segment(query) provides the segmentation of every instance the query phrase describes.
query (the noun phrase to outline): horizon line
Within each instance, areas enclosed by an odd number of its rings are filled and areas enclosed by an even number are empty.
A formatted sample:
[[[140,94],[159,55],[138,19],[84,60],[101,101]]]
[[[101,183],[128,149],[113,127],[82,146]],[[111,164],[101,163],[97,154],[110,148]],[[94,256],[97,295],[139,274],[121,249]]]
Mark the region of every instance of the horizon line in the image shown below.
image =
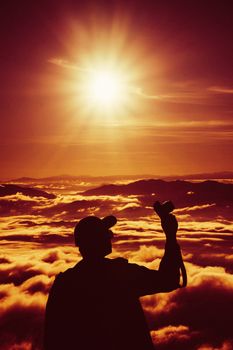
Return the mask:
[[[99,175],[83,174],[77,175],[71,174],[67,174],[51,175],[39,177],[29,176],[10,177],[6,177],[0,178],[0,182],[6,182],[24,180],[38,180],[65,178],[75,178],[79,179],[88,178],[92,179],[103,178],[140,178],[160,178],[158,179],[167,178],[188,178],[190,177],[198,179],[198,177],[202,177],[206,178],[209,177],[212,179],[217,178],[221,179],[222,178],[230,179],[233,178],[233,171],[229,170],[225,170],[221,171],[205,172],[200,173],[196,173],[174,174],[170,175],[160,174],[162,175],[156,174],[123,174],[105,175],[97,174]]]

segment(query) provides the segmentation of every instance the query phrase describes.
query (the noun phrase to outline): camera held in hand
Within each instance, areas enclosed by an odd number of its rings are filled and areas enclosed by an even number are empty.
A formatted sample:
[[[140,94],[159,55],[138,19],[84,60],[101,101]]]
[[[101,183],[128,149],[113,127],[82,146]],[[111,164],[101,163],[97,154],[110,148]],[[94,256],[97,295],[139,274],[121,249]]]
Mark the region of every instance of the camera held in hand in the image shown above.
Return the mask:
[[[174,204],[169,200],[170,201],[166,201],[161,204],[159,201],[156,201],[153,206],[153,207],[155,211],[161,219],[169,215],[175,208]]]

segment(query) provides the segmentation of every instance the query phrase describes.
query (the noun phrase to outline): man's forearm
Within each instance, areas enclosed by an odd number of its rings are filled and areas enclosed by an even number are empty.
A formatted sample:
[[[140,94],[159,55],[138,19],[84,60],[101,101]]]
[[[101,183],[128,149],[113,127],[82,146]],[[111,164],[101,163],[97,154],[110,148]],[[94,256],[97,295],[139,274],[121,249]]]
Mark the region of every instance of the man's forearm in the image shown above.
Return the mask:
[[[179,287],[180,277],[180,267],[182,259],[181,255],[180,248],[175,238],[173,239],[167,239],[165,246],[165,252],[163,257],[160,263],[159,270],[161,274],[165,288],[168,290],[172,290],[177,288]]]

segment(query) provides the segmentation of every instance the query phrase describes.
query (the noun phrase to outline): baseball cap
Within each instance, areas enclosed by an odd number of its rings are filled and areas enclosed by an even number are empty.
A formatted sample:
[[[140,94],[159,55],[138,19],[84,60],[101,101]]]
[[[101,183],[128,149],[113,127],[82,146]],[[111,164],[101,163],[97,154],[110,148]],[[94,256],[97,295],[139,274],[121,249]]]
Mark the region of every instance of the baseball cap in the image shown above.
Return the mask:
[[[74,233],[74,237],[76,246],[80,246],[80,243],[89,241],[97,235],[107,231],[108,230],[113,226],[116,224],[117,220],[115,216],[111,215],[110,215],[100,219],[99,217],[93,216],[88,216],[80,220],[75,227]]]

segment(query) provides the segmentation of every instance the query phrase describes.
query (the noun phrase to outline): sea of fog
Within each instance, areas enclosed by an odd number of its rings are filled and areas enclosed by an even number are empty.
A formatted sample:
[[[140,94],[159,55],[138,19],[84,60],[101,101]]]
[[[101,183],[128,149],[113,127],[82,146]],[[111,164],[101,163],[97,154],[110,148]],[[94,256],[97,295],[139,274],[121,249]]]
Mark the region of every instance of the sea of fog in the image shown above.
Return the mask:
[[[73,179],[35,180],[21,180],[14,186],[11,182],[0,186],[0,249],[0,346],[1,350],[18,350],[41,349],[43,328],[44,310],[49,290],[56,274],[76,264],[80,257],[78,250],[74,247],[73,230],[76,223],[79,219],[88,215],[95,215],[101,217],[112,214],[119,220],[114,228],[113,251],[110,257],[122,256],[133,262],[157,270],[164,248],[164,237],[159,220],[152,208],[154,201],[171,199],[176,205],[175,213],[179,223],[178,240],[180,244],[188,275],[188,286],[170,293],[148,296],[141,299],[153,340],[157,350],[233,350],[233,335],[232,331],[233,317],[233,214],[232,180],[216,181],[199,181],[185,182],[181,181],[157,182],[146,180],[119,179],[114,185],[107,183],[103,186],[103,181],[89,178],[86,182]]]

